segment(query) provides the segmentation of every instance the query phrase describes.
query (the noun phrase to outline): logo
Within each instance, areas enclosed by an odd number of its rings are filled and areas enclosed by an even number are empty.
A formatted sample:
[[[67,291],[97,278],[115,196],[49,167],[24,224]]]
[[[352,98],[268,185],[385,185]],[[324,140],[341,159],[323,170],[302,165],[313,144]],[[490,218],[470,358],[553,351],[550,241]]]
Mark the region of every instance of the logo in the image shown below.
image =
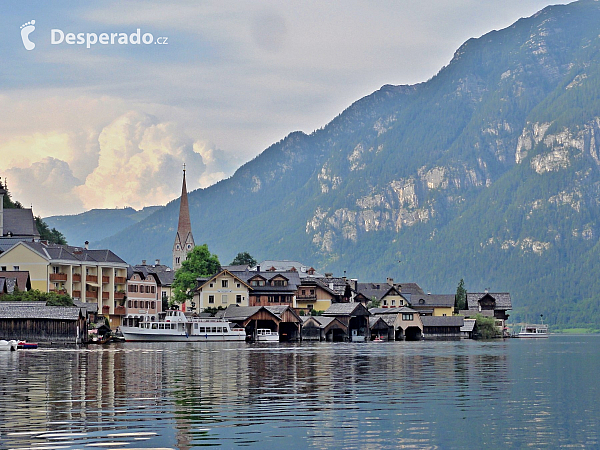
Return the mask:
[[[33,50],[36,44],[30,41],[29,36],[35,29],[35,20],[31,20],[31,21],[21,25],[21,35],[24,46],[26,50]]]

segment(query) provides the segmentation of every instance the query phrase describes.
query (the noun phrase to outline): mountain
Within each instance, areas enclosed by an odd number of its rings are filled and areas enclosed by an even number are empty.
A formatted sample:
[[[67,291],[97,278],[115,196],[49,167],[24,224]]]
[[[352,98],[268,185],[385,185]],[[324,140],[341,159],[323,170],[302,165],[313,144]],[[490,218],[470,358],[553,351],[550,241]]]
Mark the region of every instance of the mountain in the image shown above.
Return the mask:
[[[82,246],[86,240],[93,244],[98,241],[113,235],[144,219],[162,207],[160,206],[150,206],[137,211],[131,207],[120,209],[94,209],[77,215],[55,216],[46,217],[44,220],[50,227],[59,228],[69,244]]]
[[[542,314],[557,327],[587,326],[600,323],[600,220],[600,36],[600,3],[586,0],[547,8],[509,27],[463,43],[447,66],[429,81],[411,86],[387,86],[358,101],[325,126],[309,135],[296,131],[264,151],[228,179],[189,195],[195,241],[206,244],[227,264],[238,251],[248,251],[258,259],[297,259],[325,270],[376,282],[390,276],[400,281],[415,281],[431,292],[454,292],[461,277],[469,291],[491,290],[512,292],[515,320],[534,320]],[[131,262],[157,258],[169,260],[177,223],[178,201],[174,201],[135,225],[100,242]]]

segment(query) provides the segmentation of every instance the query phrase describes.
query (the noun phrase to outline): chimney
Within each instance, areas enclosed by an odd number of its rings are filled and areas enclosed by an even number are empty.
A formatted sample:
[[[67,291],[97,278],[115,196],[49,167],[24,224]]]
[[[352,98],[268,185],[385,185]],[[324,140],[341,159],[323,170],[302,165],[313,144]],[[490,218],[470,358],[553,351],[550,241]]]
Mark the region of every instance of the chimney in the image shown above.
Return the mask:
[[[259,272],[260,272],[261,268],[260,265],[257,265],[256,267],[256,271]]]
[[[387,277],[387,284],[393,287],[394,285],[394,280],[393,278]]]
[[[142,264],[140,265],[145,266],[146,266],[146,262],[148,262],[144,259],[143,261],[142,259]]]
[[[325,273],[325,277],[327,278],[331,278],[333,277],[333,273]]]
[[[158,265],[156,266],[160,265],[160,259],[156,259],[155,261],[155,265]]]
[[[90,249],[89,248],[89,241],[86,240],[84,244],[86,250]]]

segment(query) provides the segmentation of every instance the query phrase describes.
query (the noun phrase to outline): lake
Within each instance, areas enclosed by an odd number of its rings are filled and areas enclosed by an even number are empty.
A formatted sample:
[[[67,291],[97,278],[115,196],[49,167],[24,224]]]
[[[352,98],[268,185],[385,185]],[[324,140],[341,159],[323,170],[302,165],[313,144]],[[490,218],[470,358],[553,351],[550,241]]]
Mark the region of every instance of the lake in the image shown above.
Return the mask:
[[[237,343],[127,343],[77,349],[54,348],[0,353],[0,448],[56,448],[161,448],[190,449],[208,446],[289,449],[495,448],[600,448],[600,336],[552,336],[547,339],[513,339],[493,342],[463,341],[431,342],[255,344]]]

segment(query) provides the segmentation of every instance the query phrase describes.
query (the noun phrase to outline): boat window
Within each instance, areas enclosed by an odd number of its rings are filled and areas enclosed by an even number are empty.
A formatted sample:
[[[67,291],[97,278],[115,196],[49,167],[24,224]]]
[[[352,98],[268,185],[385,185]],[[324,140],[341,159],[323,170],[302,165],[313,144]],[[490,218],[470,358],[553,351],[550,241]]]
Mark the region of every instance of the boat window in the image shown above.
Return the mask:
[[[212,333],[216,333],[216,327],[212,327],[211,330]]]
[[[204,333],[206,332],[205,327],[200,327],[199,330],[200,333]]]
[[[152,325],[152,329],[157,329],[157,325],[159,324],[153,323]]]
[[[198,329],[198,325],[196,322],[194,325],[195,330],[196,329]]]
[[[164,324],[162,323],[159,324],[159,329],[164,329]]]
[[[227,333],[228,331],[228,330],[225,326],[223,329],[223,333]]]

